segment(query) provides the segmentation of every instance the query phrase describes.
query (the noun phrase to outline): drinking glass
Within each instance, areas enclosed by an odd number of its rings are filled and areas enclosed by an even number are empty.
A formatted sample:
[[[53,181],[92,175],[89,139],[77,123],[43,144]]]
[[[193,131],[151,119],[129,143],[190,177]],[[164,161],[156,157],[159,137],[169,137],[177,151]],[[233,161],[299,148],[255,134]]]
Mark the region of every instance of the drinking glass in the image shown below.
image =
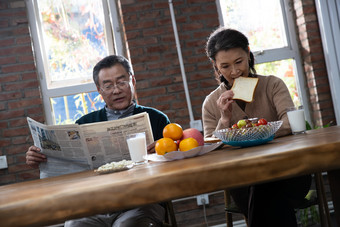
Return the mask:
[[[131,159],[134,164],[134,165],[138,165],[147,163],[146,154],[147,156],[147,149],[145,132],[141,132],[139,133],[134,133],[127,136],[127,142]]]
[[[293,107],[287,108],[287,114],[288,118],[291,128],[293,134],[298,134],[305,133],[306,129],[306,124],[303,106],[299,106],[297,107]]]

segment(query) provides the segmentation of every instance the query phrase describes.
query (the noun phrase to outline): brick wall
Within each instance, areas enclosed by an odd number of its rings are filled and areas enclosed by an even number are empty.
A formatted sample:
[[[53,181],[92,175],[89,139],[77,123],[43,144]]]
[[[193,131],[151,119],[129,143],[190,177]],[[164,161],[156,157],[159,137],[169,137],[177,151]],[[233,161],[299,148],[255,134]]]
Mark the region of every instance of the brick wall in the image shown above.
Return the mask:
[[[30,168],[25,162],[25,152],[32,142],[26,119],[27,115],[40,121],[44,121],[42,102],[39,90],[39,84],[37,77],[32,50],[31,41],[29,33],[25,2],[23,1],[1,1],[0,6],[0,103],[0,155],[7,155],[8,169],[0,169],[0,185],[39,178],[39,172]]]
[[[322,126],[332,121],[335,121],[335,115],[330,90],[329,83],[323,50],[321,38],[314,0],[295,0],[294,5],[298,35],[300,42],[300,51],[303,63],[308,88],[310,96],[312,119],[314,120],[313,124],[317,126]]]
[[[121,1],[121,5],[127,40],[129,48],[131,60],[134,67],[137,83],[137,90],[139,103],[148,106],[152,106],[166,113],[172,122],[176,122],[180,124],[185,128],[189,127],[189,116],[175,41],[168,1]],[[219,26],[218,18],[215,0],[183,0],[181,1],[174,1],[173,5],[177,24],[177,28],[184,62],[186,75],[194,117],[196,120],[201,118],[201,106],[205,96],[209,94],[216,86],[212,71],[211,65],[206,56],[204,50],[206,39],[213,29]]]

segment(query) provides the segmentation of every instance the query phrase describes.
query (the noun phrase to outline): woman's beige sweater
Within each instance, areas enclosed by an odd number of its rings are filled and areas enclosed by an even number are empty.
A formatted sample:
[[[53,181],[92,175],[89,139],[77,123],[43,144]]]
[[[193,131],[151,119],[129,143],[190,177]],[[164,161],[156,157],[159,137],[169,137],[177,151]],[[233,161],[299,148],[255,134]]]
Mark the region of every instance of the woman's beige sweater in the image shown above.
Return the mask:
[[[250,103],[246,103],[244,112],[236,102],[232,103],[232,115],[230,125],[224,127],[220,122],[221,115],[216,102],[222,93],[226,91],[226,89],[223,83],[206,97],[202,107],[202,113],[204,132],[204,137],[211,137],[214,131],[223,128],[228,128],[232,125],[238,122],[238,120],[246,118],[265,118],[268,122],[273,121],[282,120],[283,122],[281,128],[277,131],[275,136],[277,137],[291,134],[291,130],[286,113],[286,108],[294,106],[287,87],[281,79],[275,76],[266,76],[256,75],[259,79],[254,95],[254,100]]]

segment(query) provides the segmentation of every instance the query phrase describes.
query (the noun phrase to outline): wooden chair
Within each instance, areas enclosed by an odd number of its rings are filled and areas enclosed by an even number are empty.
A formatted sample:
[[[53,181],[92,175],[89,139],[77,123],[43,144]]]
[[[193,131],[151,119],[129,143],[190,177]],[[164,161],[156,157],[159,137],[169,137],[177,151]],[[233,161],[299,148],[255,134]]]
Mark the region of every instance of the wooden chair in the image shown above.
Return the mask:
[[[163,224],[164,227],[177,227],[177,223],[175,213],[173,207],[172,201],[169,201],[165,203],[165,208],[166,206],[165,213],[165,222]]]
[[[331,227],[331,222],[329,210],[325,192],[323,180],[321,173],[315,173],[314,176],[316,190],[310,190],[302,203],[297,205],[296,209],[304,209],[314,205],[318,205],[319,209],[320,223],[322,227]],[[232,201],[231,196],[228,190],[224,190],[225,207],[226,217],[226,221],[227,227],[233,227],[232,214],[237,213],[242,214],[236,204]],[[244,216],[245,221],[248,227],[247,217]]]

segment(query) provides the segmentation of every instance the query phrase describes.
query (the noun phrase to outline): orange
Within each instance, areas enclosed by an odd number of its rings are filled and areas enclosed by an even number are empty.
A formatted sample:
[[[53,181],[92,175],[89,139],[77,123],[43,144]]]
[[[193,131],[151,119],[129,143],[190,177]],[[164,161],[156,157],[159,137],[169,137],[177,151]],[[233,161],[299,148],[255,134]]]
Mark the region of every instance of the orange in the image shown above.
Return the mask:
[[[189,137],[191,138],[187,138],[180,141],[179,146],[179,150],[184,152],[199,146],[199,145],[196,139]]]
[[[175,123],[171,123],[167,125],[166,125],[163,130],[163,137],[166,138],[170,138],[176,141],[177,140],[181,139],[181,138],[183,134],[183,130],[181,126],[179,124]]]
[[[169,152],[176,151],[177,151],[177,144],[170,138],[162,138],[158,140],[155,145],[155,150],[158,155],[163,155]]]

